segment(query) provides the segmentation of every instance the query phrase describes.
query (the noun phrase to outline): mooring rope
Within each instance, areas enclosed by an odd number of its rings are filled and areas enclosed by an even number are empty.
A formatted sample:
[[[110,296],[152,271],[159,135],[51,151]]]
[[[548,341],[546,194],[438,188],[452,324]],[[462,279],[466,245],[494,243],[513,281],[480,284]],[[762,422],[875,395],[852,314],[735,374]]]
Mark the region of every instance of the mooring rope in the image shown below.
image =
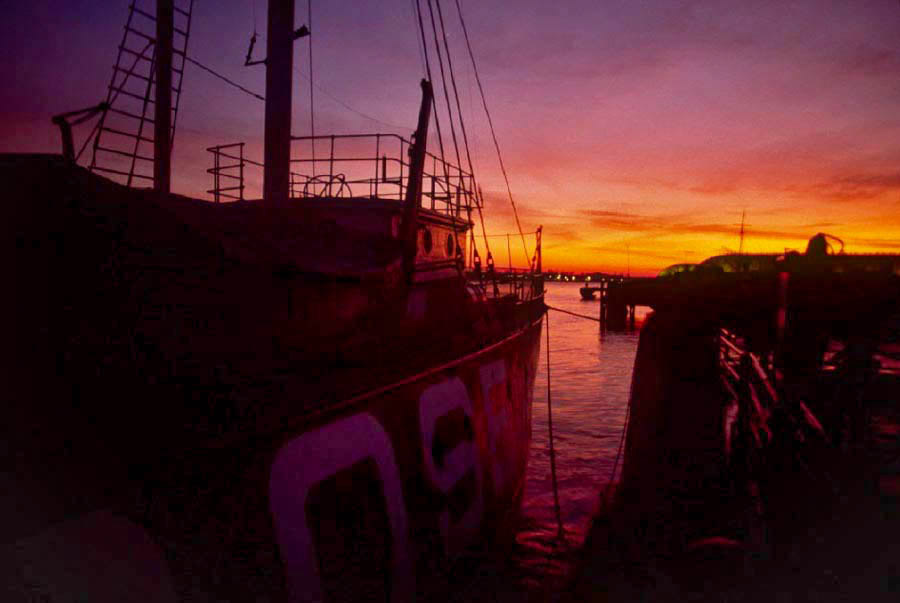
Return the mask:
[[[617,472],[627,435],[627,428],[629,423],[632,397],[630,392],[626,408],[626,412],[620,437],[617,453],[609,479],[602,495],[600,507],[600,513],[605,512],[609,504],[610,496]]]
[[[600,319],[586,315],[573,312],[545,304],[547,319],[547,364],[548,386],[548,420],[550,432],[550,443],[551,471],[553,482],[554,496],[558,523],[561,533],[562,529],[560,515],[555,466],[555,452],[553,442],[553,434],[550,393],[550,355],[549,332],[549,310],[555,311],[600,323]],[[626,406],[626,412],[619,441],[617,452],[609,479],[601,497],[600,511],[602,512],[606,509],[619,466],[625,443],[631,408],[631,393]]]
[[[557,540],[564,540],[565,538],[561,515],[561,509],[559,501],[558,484],[556,468],[556,463],[552,415],[551,380],[550,349],[550,332],[549,311],[546,314],[546,332],[547,348],[546,352],[547,366],[547,401],[548,413],[549,447],[552,484],[554,499],[554,505],[558,529],[557,536]]]
[[[563,313],[571,315],[577,317],[598,322],[602,321],[598,318],[593,317],[586,315],[580,314],[559,308],[551,306],[545,304],[545,306],[548,310],[552,310]]]

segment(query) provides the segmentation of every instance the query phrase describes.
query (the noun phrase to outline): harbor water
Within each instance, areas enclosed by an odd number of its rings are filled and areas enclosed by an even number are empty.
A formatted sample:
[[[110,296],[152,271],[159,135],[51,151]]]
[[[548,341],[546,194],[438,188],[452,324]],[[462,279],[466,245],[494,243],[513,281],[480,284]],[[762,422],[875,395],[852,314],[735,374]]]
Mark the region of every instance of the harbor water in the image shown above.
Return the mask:
[[[479,574],[467,577],[456,600],[497,596],[503,601],[540,600],[561,587],[583,541],[602,492],[611,477],[623,431],[639,331],[603,332],[597,322],[551,310],[542,335],[541,356],[535,386],[532,428],[532,443],[525,490],[513,549],[488,563],[473,564]],[[546,286],[546,302],[548,306],[599,318],[600,301],[583,301],[578,293],[582,283],[548,282]],[[559,514],[564,533],[559,534],[551,467],[548,407],[547,328],[550,344],[549,368]],[[638,328],[648,309],[638,307],[636,315]]]

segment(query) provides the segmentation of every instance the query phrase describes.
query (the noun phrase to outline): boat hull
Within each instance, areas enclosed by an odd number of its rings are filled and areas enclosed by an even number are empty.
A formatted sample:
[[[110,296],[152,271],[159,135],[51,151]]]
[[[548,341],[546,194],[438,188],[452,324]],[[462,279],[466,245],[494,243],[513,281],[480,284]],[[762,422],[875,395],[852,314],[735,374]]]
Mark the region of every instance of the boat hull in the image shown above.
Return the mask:
[[[428,575],[473,545],[491,541],[522,495],[531,434],[531,405],[540,341],[540,318],[497,344],[354,400],[339,415],[285,439],[272,458],[268,487],[275,537],[283,561],[291,600],[357,600],[371,594],[372,584],[383,585],[388,599],[402,601],[429,591]],[[348,573],[369,577],[348,585]],[[416,576],[426,580],[417,586]]]
[[[5,548],[4,556],[16,577],[12,590],[26,599],[36,593],[82,593],[90,600],[155,600],[287,600],[291,601],[428,600],[446,598],[454,559],[475,547],[480,550],[506,537],[523,490],[531,433],[532,395],[540,345],[540,317],[503,340],[474,353],[342,403],[299,427],[262,439],[250,435],[242,445],[202,450],[147,471],[130,466],[127,480],[108,475],[97,477],[105,488],[118,491],[117,504],[88,508],[58,523],[52,523]],[[84,471],[76,477],[82,490],[90,483]],[[37,503],[26,490],[20,492],[20,502]]]
[[[15,324],[10,325],[18,355],[4,440],[14,452],[4,473],[12,503],[1,508],[0,555],[24,598],[74,592],[91,601],[132,599],[144,592],[147,600],[335,600],[432,598],[456,555],[495,538],[522,494],[530,440],[531,408],[544,306],[539,285],[524,298],[512,294],[490,297],[452,268],[451,245],[435,246],[407,285],[392,277],[392,221],[379,204],[290,208],[280,238],[249,222],[252,207],[222,207],[118,187],[51,158],[7,156],[0,163],[12,181],[17,231]],[[373,269],[356,274],[307,272],[337,256],[321,252],[314,232],[302,219],[332,211],[338,226],[326,239],[385,252],[362,263]],[[423,223],[437,239],[452,242],[456,221],[423,212]],[[337,217],[383,230],[361,235]],[[286,247],[275,254],[273,240]]]

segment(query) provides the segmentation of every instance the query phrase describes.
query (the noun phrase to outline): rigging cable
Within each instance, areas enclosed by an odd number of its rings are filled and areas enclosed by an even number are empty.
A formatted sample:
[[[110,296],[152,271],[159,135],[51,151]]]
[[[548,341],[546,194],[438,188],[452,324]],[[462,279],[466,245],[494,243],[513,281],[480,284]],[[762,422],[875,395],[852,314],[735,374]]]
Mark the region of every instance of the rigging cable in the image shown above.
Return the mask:
[[[295,65],[293,70],[304,79],[310,82],[318,91],[326,96],[349,111],[356,114],[365,119],[396,130],[404,131],[408,131],[408,126],[403,126],[386,122],[358,110],[336,96],[318,84],[311,81],[309,77],[297,67]]]
[[[410,0],[412,11],[413,28],[416,32],[417,41],[421,41],[419,31],[417,27],[416,16],[416,4],[418,0]],[[423,76],[424,77],[426,73],[426,69],[425,58],[423,51],[424,43],[417,48],[419,55]]]
[[[338,97],[327,89],[316,83],[305,73],[301,69],[294,65],[292,69],[318,91],[347,110],[365,119],[396,130],[404,131],[408,131],[408,125],[399,125],[386,122],[363,112],[350,105]],[[264,97],[242,88],[242,90],[261,100],[265,100]],[[207,67],[206,69],[218,77],[225,79],[224,76],[221,76]],[[264,34],[260,33],[257,36],[265,41],[266,37]],[[226,80],[230,84],[237,86],[238,85]]]
[[[455,74],[452,63],[452,59],[450,51],[442,12],[440,0],[435,0],[436,2],[445,50],[447,56],[448,68],[454,93],[455,103],[457,107],[457,116],[460,124],[468,166],[469,172],[474,182],[474,166],[472,162],[469,147],[467,133],[465,127],[461,105],[459,98],[457,84],[455,78]]]
[[[425,60],[427,78],[430,83],[433,82],[432,77],[426,39],[424,30],[424,26],[421,11],[420,0],[416,0],[415,4],[421,38]],[[432,104],[434,112],[436,129],[437,131],[440,150],[442,161],[444,157],[444,149],[437,104],[434,95],[432,98]]]
[[[308,36],[309,72],[309,78],[310,112],[311,154],[313,175],[315,178],[316,170],[315,143],[314,97],[313,58],[313,40],[312,9],[312,0],[308,0],[308,15],[307,26],[310,32]]]
[[[428,4],[437,57],[438,57],[440,71],[442,82],[443,93],[447,107],[452,140],[454,146],[457,163],[457,167],[460,168],[462,164],[456,135],[452,109],[450,103],[446,79],[442,54],[436,26],[433,4],[433,0],[428,0]],[[444,165],[445,176],[447,180],[448,192],[449,195],[449,174],[446,163]]]
[[[503,162],[499,144],[496,135],[491,116],[486,102],[486,98],[480,78],[460,4],[460,0],[455,0],[468,52],[472,65],[477,84],[491,133],[501,170],[506,186],[516,223],[525,253],[526,260],[530,263],[528,251],[518,214],[511,190],[508,176]]]
[[[194,65],[220,79],[232,86],[260,100],[264,101],[265,97],[250,90],[222,75],[216,72],[210,68],[200,63],[191,57],[185,56],[184,60]]]
[[[486,257],[492,258],[488,240],[485,223],[483,216],[483,197],[480,185],[477,190],[476,199],[476,207],[478,211],[479,219],[482,229],[483,238],[487,255]],[[473,238],[473,245],[474,243],[474,236]]]
[[[490,255],[490,250],[487,239],[488,238],[484,222],[481,203],[477,195],[478,191],[474,190],[476,180],[475,173],[474,164],[472,160],[468,138],[461,107],[455,75],[444,22],[440,0],[435,0],[447,59],[457,112],[463,139],[466,158],[469,172],[473,189],[472,194],[475,199],[476,207],[478,211],[484,239],[486,252]],[[473,245],[475,245],[475,240],[473,235]]]
[[[295,67],[294,70],[305,79],[306,79],[317,89],[328,97],[348,110],[366,119],[390,128],[404,131],[407,127],[389,123],[362,112],[351,106],[327,90],[316,84],[305,74]],[[185,57],[185,60],[208,72],[232,86],[264,102],[265,97],[248,89],[220,74],[190,57]]]

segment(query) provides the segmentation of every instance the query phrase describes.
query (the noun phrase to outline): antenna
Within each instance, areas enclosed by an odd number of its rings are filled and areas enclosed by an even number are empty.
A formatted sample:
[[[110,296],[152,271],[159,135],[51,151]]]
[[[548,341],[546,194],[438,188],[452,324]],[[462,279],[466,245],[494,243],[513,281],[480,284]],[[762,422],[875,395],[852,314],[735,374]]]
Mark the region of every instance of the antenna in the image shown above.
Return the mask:
[[[629,244],[626,243],[627,265],[627,277],[631,278],[630,277],[630,248]]]

